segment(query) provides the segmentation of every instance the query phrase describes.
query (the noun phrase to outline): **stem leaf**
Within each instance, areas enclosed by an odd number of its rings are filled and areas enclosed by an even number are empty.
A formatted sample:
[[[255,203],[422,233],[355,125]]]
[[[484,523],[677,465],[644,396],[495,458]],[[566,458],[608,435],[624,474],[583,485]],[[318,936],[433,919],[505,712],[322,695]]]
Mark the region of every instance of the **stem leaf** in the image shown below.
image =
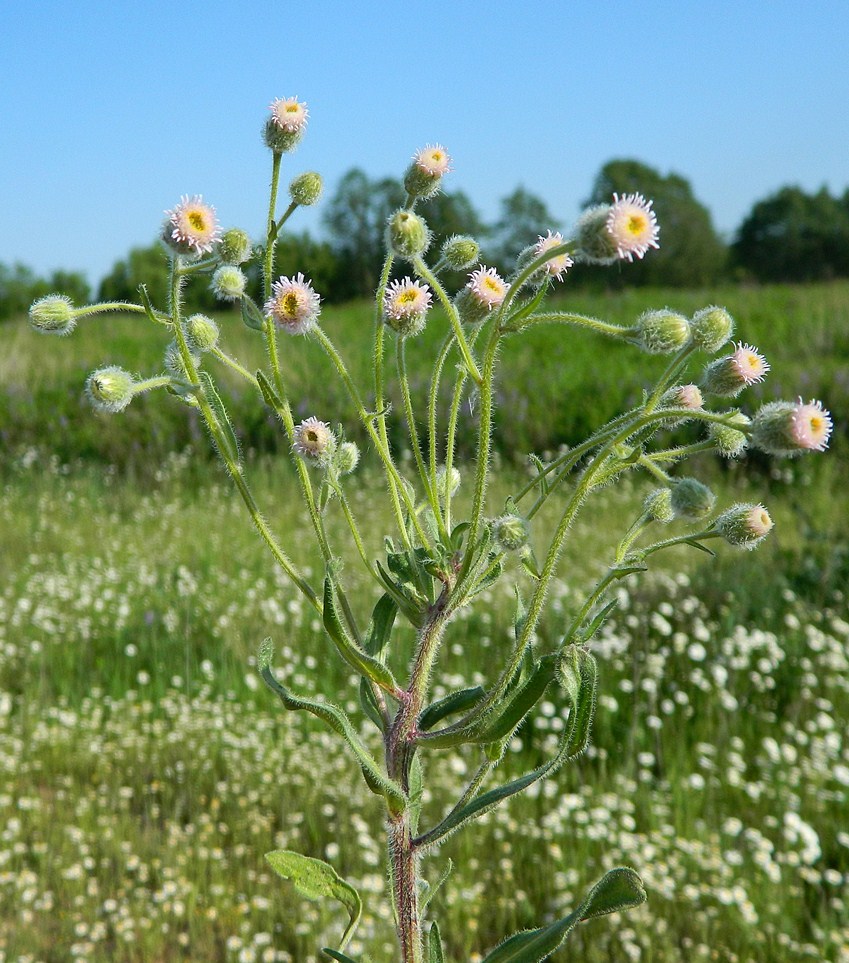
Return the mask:
[[[503,942],[484,958],[483,963],[539,963],[555,952],[578,923],[599,916],[638,906],[646,900],[646,894],[639,876],[630,868],[617,868],[608,872],[590,891],[578,908],[566,917],[548,926],[516,934]]]
[[[428,963],[444,963],[444,957],[438,924],[434,921],[431,926],[428,937]]]
[[[265,859],[274,871],[281,877],[292,881],[299,893],[311,900],[318,900],[324,897],[329,897],[342,903],[348,912],[350,921],[344,932],[341,943],[342,949],[346,946],[362,914],[362,901],[356,889],[340,877],[329,863],[288,850],[277,850],[265,854]]]
[[[253,299],[246,295],[241,298],[241,312],[243,323],[250,329],[261,331],[265,330],[265,318]]]

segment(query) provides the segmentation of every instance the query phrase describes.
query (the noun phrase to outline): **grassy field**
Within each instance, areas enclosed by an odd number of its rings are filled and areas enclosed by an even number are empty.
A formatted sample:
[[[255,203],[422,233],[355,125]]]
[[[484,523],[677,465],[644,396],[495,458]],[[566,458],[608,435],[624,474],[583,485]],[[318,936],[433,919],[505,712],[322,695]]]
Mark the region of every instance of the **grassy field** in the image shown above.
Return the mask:
[[[316,946],[338,937],[341,921],[333,909],[306,902],[266,871],[261,854],[281,846],[328,858],[363,892],[366,916],[350,952],[378,963],[394,961],[381,848],[381,809],[335,741],[298,716],[282,715],[258,681],[252,662],[260,639],[274,637],[278,671],[299,692],[347,692],[341,702],[360,718],[350,677],[332,658],[313,615],[272,568],[218,467],[209,464],[200,432],[171,399],[146,398],[112,420],[94,416],[79,398],[84,373],[105,362],[155,372],[162,349],[137,320],[92,323],[61,343],[10,326],[0,367],[3,462],[0,633],[0,961],[313,961]],[[772,466],[753,458],[727,467],[704,457],[687,469],[714,482],[722,503],[763,499],[777,521],[775,534],[751,557],[723,550],[715,561],[683,549],[620,590],[620,609],[593,645],[601,666],[600,703],[590,753],[530,795],[509,803],[447,842],[424,863],[425,876],[434,881],[450,856],[456,870],[432,903],[451,961],[473,961],[507,933],[566,911],[605,868],[626,863],[641,872],[651,897],[645,908],[583,926],[556,958],[566,961],[849,961],[849,741],[849,620],[844,592],[849,571],[846,436],[849,285],[719,292],[633,292],[569,306],[624,323],[651,303],[688,311],[718,300],[738,316],[740,337],[760,345],[774,364],[770,378],[745,406],[779,395],[823,396],[839,424],[831,454]],[[509,344],[503,353],[501,471],[493,506],[522,478],[524,453],[573,441],[640,393],[647,365],[633,350],[549,329]],[[539,634],[542,646],[552,641],[645,489],[629,483],[604,491],[579,520]],[[441,686],[488,682],[508,639],[512,600],[505,584],[459,621],[447,642]],[[279,430],[244,398],[233,406],[249,449],[256,494],[274,529],[284,534],[304,528],[289,467],[278,457]],[[303,412],[336,421],[342,404],[311,345],[299,339],[286,350],[293,397],[304,398]],[[530,769],[551,749],[562,721],[547,702],[533,725],[521,730],[495,780]],[[436,756],[430,764],[424,822],[431,822],[460,793],[475,760]],[[356,306],[328,314],[326,326],[360,375],[368,364],[370,311]],[[375,555],[392,521],[375,508],[378,483],[368,457],[351,495],[355,513],[373,518],[368,549]],[[259,347],[235,319],[223,319],[234,355],[260,363]],[[302,539],[284,539],[306,570],[319,571]],[[370,608],[372,587],[353,581],[357,612]],[[330,512],[330,533],[344,540],[342,520]]]

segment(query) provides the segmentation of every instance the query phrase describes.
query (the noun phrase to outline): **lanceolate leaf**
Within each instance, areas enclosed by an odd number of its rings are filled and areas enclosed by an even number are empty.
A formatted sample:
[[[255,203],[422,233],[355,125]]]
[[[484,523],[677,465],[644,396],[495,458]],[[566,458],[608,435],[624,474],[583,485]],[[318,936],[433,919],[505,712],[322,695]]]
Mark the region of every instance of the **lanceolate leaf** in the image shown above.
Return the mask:
[[[362,675],[367,677],[389,693],[395,695],[400,691],[390,670],[380,661],[362,650],[349,637],[341,623],[336,609],[335,595],[331,578],[327,576],[324,583],[323,616],[324,627],[343,659]]]
[[[254,301],[249,296],[242,296],[241,305],[242,320],[247,327],[256,330],[262,331],[265,327],[265,319],[262,313]]]
[[[439,928],[437,923],[434,921],[429,932],[428,943],[428,963],[444,963],[444,959]]]
[[[273,870],[283,878],[291,880],[299,892],[308,899],[315,900],[327,897],[334,899],[342,903],[348,912],[350,921],[344,933],[340,946],[344,949],[348,942],[360,918],[362,911],[362,901],[356,889],[344,880],[340,878],[332,866],[324,861],[286,850],[278,850],[266,854],[265,858]]]
[[[539,963],[555,951],[579,922],[639,905],[647,898],[639,877],[632,869],[618,868],[607,873],[592,889],[577,909],[568,916],[548,926],[514,935],[503,942],[484,958],[483,963]]]
[[[558,676],[570,706],[568,725],[562,737],[557,751],[551,759],[536,769],[513,781],[484,793],[462,807],[452,811],[434,828],[415,839],[417,846],[429,846],[457,830],[464,824],[490,810],[506,799],[526,789],[535,782],[548,776],[563,764],[586,750],[595,707],[597,674],[595,659],[583,650],[573,647],[558,665]]]
[[[391,811],[398,812],[404,807],[405,797],[400,786],[384,774],[357,734],[346,714],[338,707],[330,703],[316,701],[294,695],[280,684],[271,671],[271,661],[273,654],[273,647],[270,639],[266,639],[260,647],[258,659],[258,669],[263,680],[270,689],[275,692],[288,710],[305,710],[318,717],[345,738],[361,767],[370,789],[376,793],[385,797]]]
[[[339,963],[357,963],[357,961],[342,953],[329,948],[323,948],[322,951],[325,955]]]
[[[214,413],[220,428],[222,437],[220,441],[216,436],[215,440],[216,446],[222,445],[226,450],[222,455],[226,453],[232,463],[239,465],[241,460],[239,445],[229,416],[211,377],[207,372],[200,371],[200,379],[206,397]]]
[[[423,710],[419,718],[418,728],[423,731],[427,731],[447,716],[463,711],[473,705],[484,696],[485,692],[481,686],[475,686],[452,693],[433,703]]]

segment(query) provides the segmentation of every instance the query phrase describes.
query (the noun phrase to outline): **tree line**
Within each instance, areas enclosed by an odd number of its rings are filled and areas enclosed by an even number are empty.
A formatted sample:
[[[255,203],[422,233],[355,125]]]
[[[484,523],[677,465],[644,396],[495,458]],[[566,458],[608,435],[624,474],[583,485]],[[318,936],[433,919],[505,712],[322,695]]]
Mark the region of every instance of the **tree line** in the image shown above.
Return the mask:
[[[639,192],[652,199],[661,227],[661,249],[627,271],[628,284],[682,287],[707,286],[723,280],[774,282],[808,282],[849,276],[849,188],[837,198],[824,188],[812,194],[790,185],[755,203],[728,244],[716,231],[709,210],[695,196],[688,180],[676,173],[664,174],[638,161],[625,159],[609,161],[599,171],[585,205],[608,203],[613,193]],[[356,167],[345,174],[324,206],[321,238],[307,232],[283,234],[276,252],[275,273],[287,275],[302,271],[327,301],[338,302],[373,295],[383,259],[383,229],[389,214],[403,204],[405,196],[401,182],[391,178],[374,179]],[[420,208],[438,243],[452,234],[470,234],[481,243],[484,262],[507,274],[518,253],[545,231],[568,228],[554,217],[543,199],[521,186],[501,200],[497,220],[487,224],[463,191],[446,191],[422,203]],[[68,294],[77,304],[92,300],[136,300],[139,283],[146,283],[154,303],[164,303],[167,295],[167,262],[159,242],[134,250],[116,263],[94,292],[80,272],[58,271],[43,279],[22,264],[0,265],[0,319],[23,314],[34,299],[57,290]],[[569,274],[572,286],[613,287],[625,281],[618,274],[587,265],[576,265]],[[194,287],[189,310],[207,311],[219,306],[211,292]],[[256,273],[249,279],[249,292],[259,297],[260,280]]]

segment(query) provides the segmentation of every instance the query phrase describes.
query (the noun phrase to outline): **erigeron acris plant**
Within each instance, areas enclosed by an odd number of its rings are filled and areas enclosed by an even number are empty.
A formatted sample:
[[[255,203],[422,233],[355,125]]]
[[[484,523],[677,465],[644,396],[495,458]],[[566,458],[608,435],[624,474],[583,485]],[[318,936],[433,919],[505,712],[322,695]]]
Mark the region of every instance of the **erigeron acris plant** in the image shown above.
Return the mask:
[[[749,418],[738,409],[708,410],[704,398],[732,399],[766,375],[769,365],[754,347],[740,342],[704,369],[696,384],[684,375],[697,354],[720,352],[731,340],[734,322],[724,309],[710,305],[690,319],[668,309],[645,312],[629,327],[543,306],[545,297],[577,261],[609,264],[641,258],[658,245],[659,230],[650,200],[633,193],[586,211],[568,239],[549,230],[522,252],[509,278],[480,263],[478,243],[470,237],[450,237],[429,262],[431,235],[417,207],[438,191],[451,162],[441,144],[418,150],[404,176],[407,201],[387,222],[387,255],[375,299],[372,385],[355,384],[338,349],[319,324],[321,298],[304,275],[273,278],[275,242],[294,210],[318,201],[322,178],[310,171],[292,180],[286,210],[277,215],[281,162],[304,135],[308,110],[296,97],[274,101],[263,133],[273,161],[265,241],[255,248],[243,230],[221,231],[215,210],[199,196],[186,196],[167,213],[161,237],[171,262],[170,302],[154,306],[142,286],[138,304],[103,303],[77,307],[60,294],[42,298],[31,307],[30,322],[40,333],[69,334],[80,319],[112,311],[141,313],[170,336],[162,371],[142,380],[114,365],[94,371],[85,386],[95,408],[120,413],[139,393],[165,387],[176,402],[198,410],[229,475],[274,559],[315,611],[335,652],[358,674],[362,719],[353,719],[332,700],[299,697],[272,668],[274,646],[267,639],[259,649],[259,673],[287,710],[311,713],[337,733],[386,811],[387,859],[402,963],[439,963],[444,955],[437,921],[425,923],[429,901],[450,867],[429,887],[421,877],[423,859],[443,839],[580,756],[588,744],[596,700],[597,664],[590,650],[593,636],[615,607],[607,592],[617,581],[642,572],[653,554],[680,543],[703,549],[717,537],[746,550],[762,542],[774,524],[762,505],[738,504],[715,514],[715,494],[695,478],[668,473],[692,454],[711,450],[733,458],[751,444],[771,454],[791,456],[826,448],[832,421],[819,402],[773,402]],[[543,322],[579,327],[670,359],[661,376],[637,405],[548,463],[534,456],[532,477],[495,512],[488,501],[495,383],[501,342]],[[254,501],[236,432],[210,369],[216,362],[236,371],[279,418],[324,569],[322,584],[313,583],[296,565]],[[594,492],[630,471],[644,471],[657,483],[635,519],[626,519],[606,571],[574,612],[557,646],[542,651],[535,633],[573,521]],[[516,602],[511,646],[484,686],[464,688],[432,701],[441,648],[457,612],[504,577],[512,579]],[[581,921],[637,905],[647,897],[633,868],[608,871],[569,916],[509,937],[485,956],[485,963],[533,963],[551,955]],[[351,399],[350,412],[321,412],[295,424],[278,347],[280,335],[310,336],[328,354]],[[385,558],[371,558],[346,492],[361,455],[341,427],[351,418],[358,419],[369,440],[368,458],[379,464],[397,529],[385,535]],[[345,952],[362,910],[360,896],[327,862],[281,849],[266,855],[270,866],[306,896],[336,898],[350,915],[337,947],[324,948],[326,958],[353,963]],[[183,285],[200,280],[210,284],[220,299],[239,303],[244,323],[265,341],[268,365],[251,373],[223,350],[217,322],[202,315],[183,316]],[[543,698],[558,704],[564,723],[558,749],[536,769],[507,783],[492,779],[508,743]],[[473,747],[479,765],[454,807],[440,815],[423,806],[425,780],[459,747]],[[413,399],[405,361],[436,302],[443,308],[445,330],[425,399]],[[359,601],[351,598],[324,520],[339,511],[375,593],[367,625]],[[393,340],[397,376],[412,454],[412,469],[402,468],[388,442],[387,349]],[[477,458],[465,471],[455,460],[460,405],[472,397],[477,425]],[[531,528],[555,491],[564,496],[554,532],[535,531],[535,544],[547,544],[539,560],[531,548]],[[704,423],[705,440],[681,447],[663,447],[663,431],[684,421]],[[264,289],[262,305],[249,298],[242,266],[253,258],[261,265]],[[404,669],[395,628],[408,623],[415,631],[415,651]],[[458,520],[454,497],[463,475],[472,489],[471,510]],[[468,283],[452,296],[440,278],[446,270],[470,271]],[[674,518],[690,523],[687,531],[667,538],[655,533]],[[451,402],[443,411],[440,386],[453,380]],[[401,263],[411,274],[390,279]]]

